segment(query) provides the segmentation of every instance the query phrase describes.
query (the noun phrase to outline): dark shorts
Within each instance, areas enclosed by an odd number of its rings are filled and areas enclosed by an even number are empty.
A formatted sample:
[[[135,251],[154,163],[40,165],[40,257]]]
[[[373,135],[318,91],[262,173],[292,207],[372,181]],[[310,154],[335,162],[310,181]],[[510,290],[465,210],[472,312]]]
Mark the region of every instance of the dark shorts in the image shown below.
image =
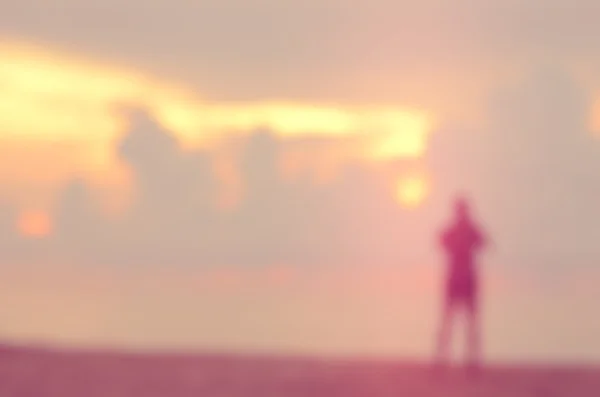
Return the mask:
[[[471,277],[457,277],[449,278],[446,285],[446,303],[449,305],[465,305],[471,309],[475,309],[477,304],[478,292],[477,279],[473,276]]]

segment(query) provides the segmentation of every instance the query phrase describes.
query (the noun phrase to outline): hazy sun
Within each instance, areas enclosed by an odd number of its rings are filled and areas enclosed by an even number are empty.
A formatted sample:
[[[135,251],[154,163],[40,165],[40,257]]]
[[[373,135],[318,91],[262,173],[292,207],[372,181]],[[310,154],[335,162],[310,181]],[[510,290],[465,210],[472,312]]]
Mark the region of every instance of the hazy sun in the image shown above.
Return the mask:
[[[398,181],[396,189],[396,197],[399,203],[404,206],[410,208],[418,207],[426,198],[428,193],[428,183],[424,177],[416,176],[403,178]]]
[[[20,234],[25,237],[32,238],[39,238],[48,236],[51,232],[51,222],[49,217],[45,212],[29,211],[21,214],[19,217],[17,226]]]

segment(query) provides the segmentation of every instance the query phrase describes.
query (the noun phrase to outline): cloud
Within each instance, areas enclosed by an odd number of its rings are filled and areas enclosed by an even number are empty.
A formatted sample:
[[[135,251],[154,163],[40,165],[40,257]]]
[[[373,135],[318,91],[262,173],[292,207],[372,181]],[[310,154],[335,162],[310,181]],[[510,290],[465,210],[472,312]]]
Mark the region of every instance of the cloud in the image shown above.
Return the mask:
[[[25,152],[30,151],[31,141],[50,148],[44,157],[44,163],[51,156],[57,158],[42,172],[28,173],[21,170],[18,175],[28,179],[61,178],[56,173],[72,173],[66,166],[97,180],[110,173],[116,180],[111,145],[127,128],[127,113],[121,111],[125,104],[148,109],[166,129],[172,130],[185,147],[200,146],[210,149],[232,136],[265,126],[278,136],[338,136],[359,137],[366,142],[361,147],[363,157],[382,159],[399,156],[417,156],[423,153],[425,140],[435,121],[429,112],[405,107],[369,105],[334,104],[299,101],[293,98],[279,98],[266,101],[253,100],[238,102],[219,101],[192,90],[189,83],[160,77],[141,67],[126,67],[115,62],[103,61],[99,56],[86,56],[48,46],[12,40],[0,41],[0,82],[6,94],[0,101],[0,138],[7,141],[21,142]]]
[[[283,98],[303,102],[406,103],[440,112],[462,107],[459,102],[475,106],[490,83],[503,79],[517,67],[522,67],[544,59],[559,59],[571,67],[584,61],[598,65],[598,26],[594,18],[595,3],[590,0],[579,1],[576,7],[564,0],[544,1],[494,1],[479,4],[469,0],[423,1],[359,0],[350,7],[340,0],[311,1],[213,1],[155,0],[149,5],[139,0],[97,3],[69,0],[48,2],[41,6],[33,2],[3,3],[0,9],[0,24],[5,35],[57,45],[94,56],[148,67],[153,74],[173,77],[194,87],[208,98],[219,101],[270,101]],[[453,94],[460,91],[463,101],[453,101]],[[244,73],[239,73],[239,65],[244,65]]]
[[[321,265],[325,264],[428,263],[436,260],[435,234],[449,214],[448,204],[457,193],[465,191],[474,198],[476,210],[495,243],[494,262],[510,265],[542,266],[553,271],[566,270],[565,263],[586,265],[599,254],[595,238],[599,231],[593,215],[600,195],[598,147],[587,128],[586,116],[591,105],[590,93],[578,85],[569,73],[558,67],[540,67],[514,84],[499,87],[487,102],[486,125],[480,131],[448,126],[429,136],[425,159],[402,158],[373,162],[351,153],[363,143],[359,134],[355,138],[311,135],[284,138],[265,128],[231,136],[217,152],[185,146],[175,132],[160,124],[151,112],[130,113],[129,128],[114,145],[113,154],[128,172],[132,186],[131,203],[122,214],[107,214],[100,204],[101,192],[84,179],[76,178],[64,185],[52,213],[56,233],[44,241],[29,241],[7,231],[5,238],[15,260],[40,260],[25,255],[32,250],[47,253],[44,260],[63,261],[131,266],[144,264],[208,266],[226,264],[250,265],[273,264]],[[428,176],[431,192],[424,204],[413,210],[404,209],[395,198],[398,180],[420,173]],[[238,201],[227,208],[220,202],[225,181],[219,168],[220,154],[230,152],[230,177],[239,182]],[[14,224],[15,209],[6,210],[5,225]],[[328,156],[334,157],[330,172],[323,172]]]
[[[75,108],[61,106],[77,97],[92,93],[93,102],[102,102],[89,118],[67,126],[73,136],[98,122],[98,131],[110,129],[105,107],[123,101],[146,105],[153,117],[141,113],[133,117],[119,144],[103,155],[105,164],[114,154],[133,177],[134,203],[121,219],[104,219],[94,190],[83,181],[71,181],[62,193],[54,215],[58,221],[62,244],[93,258],[109,257],[128,262],[143,262],[149,259],[164,262],[304,262],[392,260],[398,255],[419,256],[432,249],[429,237],[446,214],[448,199],[462,189],[473,193],[483,216],[507,251],[536,262],[550,261],[550,246],[566,258],[577,256],[577,250],[592,253],[595,227],[589,215],[596,199],[596,149],[586,127],[593,93],[577,85],[569,57],[562,68],[545,67],[515,85],[499,81],[500,88],[488,101],[478,130],[445,127],[430,135],[431,118],[385,106],[318,106],[289,102],[222,103],[200,100],[195,94],[130,70],[88,64],[57,53],[42,53],[8,45],[16,51],[10,56],[23,62],[24,68],[3,68],[5,80],[17,73],[17,97],[28,100],[39,94],[25,115],[35,114],[44,97],[45,76],[66,77],[58,93],[70,99],[54,110],[60,122],[65,114],[82,114]],[[415,172],[401,162],[416,164],[424,152],[429,163],[433,193],[426,206],[411,213],[402,210],[394,199],[397,178]],[[222,209],[223,170],[215,165],[215,150],[230,144],[241,148],[238,167],[242,199],[230,212]],[[44,67],[58,59],[67,72],[49,68],[46,74],[35,73],[40,58]],[[464,29],[476,27],[474,16],[490,10],[474,9]],[[214,140],[214,131],[236,130],[234,134]],[[191,149],[190,141],[205,141],[204,149]],[[35,95],[25,95],[30,73]],[[85,84],[94,75],[107,84]],[[44,124],[44,119],[25,117],[24,129],[35,119]],[[111,139],[104,137],[103,144],[90,146],[106,148]],[[251,133],[264,124],[269,132]],[[484,35],[485,42],[501,44]],[[126,117],[116,123],[126,127]],[[58,121],[52,128],[66,128]],[[513,14],[510,7],[500,14]],[[449,94],[440,88],[439,96]],[[374,54],[386,54],[380,48]]]
[[[558,67],[543,66],[536,69],[517,84],[499,89],[488,103],[487,128],[480,131],[464,131],[449,129],[433,134],[430,143],[428,158],[433,174],[437,176],[435,185],[439,195],[449,198],[453,191],[466,190],[472,194],[483,218],[487,222],[496,241],[502,260],[517,265],[521,264],[545,266],[555,269],[571,264],[575,266],[587,263],[598,254],[595,238],[600,230],[594,219],[596,203],[600,197],[600,176],[597,172],[600,166],[599,148],[587,126],[587,116],[591,103],[588,92],[575,81],[569,73]]]
[[[382,169],[388,166],[356,159],[338,163],[338,169],[325,182],[310,170],[310,155],[344,142],[341,138],[282,139],[268,130],[258,130],[230,141],[229,145],[241,148],[234,165],[242,184],[241,199],[234,208],[224,209],[219,204],[219,192],[222,186],[215,171],[215,154],[198,149],[184,148],[173,132],[164,128],[147,112],[132,113],[129,129],[115,145],[115,154],[130,174],[133,194],[130,205],[124,214],[108,216],[99,203],[99,194],[82,180],[74,179],[63,187],[51,216],[55,221],[55,234],[50,240],[58,261],[66,260],[84,263],[187,265],[335,264],[352,263],[387,263],[396,261],[407,252],[402,242],[403,210],[394,198],[394,182]],[[305,149],[304,168],[293,174],[286,174],[283,159],[297,147]]]

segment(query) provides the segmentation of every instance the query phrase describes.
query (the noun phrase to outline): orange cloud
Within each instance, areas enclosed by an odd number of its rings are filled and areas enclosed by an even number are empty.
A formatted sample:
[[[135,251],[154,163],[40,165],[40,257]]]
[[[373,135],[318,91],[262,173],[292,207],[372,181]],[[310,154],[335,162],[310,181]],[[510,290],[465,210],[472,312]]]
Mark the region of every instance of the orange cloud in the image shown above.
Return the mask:
[[[221,103],[206,100],[182,85],[153,76],[140,70],[102,62],[59,50],[16,41],[0,41],[0,85],[4,93],[0,101],[0,139],[33,139],[39,142],[71,142],[82,152],[70,156],[72,171],[112,185],[126,180],[112,156],[112,143],[126,127],[126,119],[118,110],[123,104],[131,104],[147,108],[165,127],[174,131],[185,145],[214,147],[229,133],[265,127],[284,137],[310,135],[352,137],[361,141],[359,156],[369,160],[378,160],[399,157],[418,157],[425,151],[428,135],[433,127],[433,118],[425,112],[413,109],[374,106],[350,107],[277,101],[273,102]],[[322,179],[335,168],[331,163],[339,161],[337,153],[333,158],[321,161],[326,169],[315,173]],[[224,194],[226,202],[234,202],[236,186],[229,186]],[[220,165],[219,170],[229,182],[235,180],[227,166]]]
[[[60,51],[53,51],[33,45],[14,42],[0,42],[0,83],[5,93],[0,103],[0,129],[13,134],[29,135],[52,140],[68,138],[82,140],[107,140],[123,127],[122,121],[113,111],[119,104],[132,103],[147,107],[168,127],[178,132],[184,139],[193,141],[200,131],[246,130],[265,126],[282,135],[314,134],[337,135],[368,133],[383,136],[377,151],[381,156],[396,155],[411,155],[422,151],[422,143],[431,125],[430,116],[411,109],[349,108],[287,102],[264,102],[240,104],[222,104],[206,101],[184,87],[133,69],[100,63]]]

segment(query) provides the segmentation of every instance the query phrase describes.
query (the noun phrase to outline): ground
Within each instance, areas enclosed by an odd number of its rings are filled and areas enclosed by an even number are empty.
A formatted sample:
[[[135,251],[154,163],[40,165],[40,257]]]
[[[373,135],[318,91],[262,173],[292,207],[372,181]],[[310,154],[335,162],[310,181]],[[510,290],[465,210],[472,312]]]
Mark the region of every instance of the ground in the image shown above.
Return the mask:
[[[153,355],[80,352],[62,352],[38,349],[2,348],[0,352],[0,397],[43,397],[47,396],[108,397],[150,397],[154,396],[185,397],[199,396],[230,397],[244,396],[261,397],[339,396],[350,397],[408,396],[413,397],[575,397],[600,396],[600,369],[550,366],[488,367],[478,378],[469,378],[459,369],[450,370],[442,376],[434,376],[426,364],[370,360],[333,360],[220,356],[216,355]]]

